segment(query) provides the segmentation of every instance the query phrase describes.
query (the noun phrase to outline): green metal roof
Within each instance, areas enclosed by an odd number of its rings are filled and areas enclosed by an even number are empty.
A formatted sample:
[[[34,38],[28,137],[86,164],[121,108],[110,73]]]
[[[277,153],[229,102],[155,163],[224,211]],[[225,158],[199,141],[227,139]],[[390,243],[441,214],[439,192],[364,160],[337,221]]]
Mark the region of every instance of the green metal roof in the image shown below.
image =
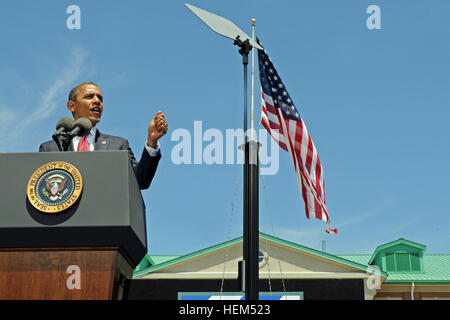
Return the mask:
[[[158,264],[149,265],[148,267],[143,267],[138,270],[134,269],[133,277],[135,277],[155,271],[165,267],[173,265],[177,263],[181,262],[200,256],[214,251],[239,242],[242,241],[242,237],[232,240],[213,246],[200,250],[196,251],[192,253],[180,256],[175,256],[174,259],[167,260]],[[151,256],[154,257],[156,256]]]
[[[450,284],[450,254],[424,254],[423,258],[424,270],[423,272],[396,272],[388,273],[387,279],[383,282],[386,284],[395,284],[410,283],[412,282],[420,284]],[[337,255],[343,258],[349,260],[362,264],[368,264],[371,260],[372,254],[355,254],[353,255]]]
[[[154,263],[154,265],[156,265],[172,260],[180,257],[180,255],[150,255],[150,257]]]
[[[134,273],[138,272],[153,265],[154,265],[154,263],[150,256],[148,254],[144,256],[144,257],[139,264],[138,264],[134,270]]]
[[[389,273],[389,275],[385,282],[392,283],[392,284],[397,283],[411,282],[427,284],[450,284],[450,255],[442,254],[428,254],[423,256],[424,272]]]
[[[370,264],[368,263],[372,255],[370,254],[339,254],[335,256],[338,256],[347,260],[353,261],[360,264],[368,266]]]

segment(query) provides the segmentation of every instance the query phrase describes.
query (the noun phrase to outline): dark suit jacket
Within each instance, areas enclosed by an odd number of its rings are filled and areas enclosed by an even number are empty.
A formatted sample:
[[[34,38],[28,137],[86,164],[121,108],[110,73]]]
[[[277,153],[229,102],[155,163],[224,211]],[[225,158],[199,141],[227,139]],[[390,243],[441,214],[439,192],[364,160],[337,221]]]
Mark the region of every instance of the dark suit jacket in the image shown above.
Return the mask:
[[[138,183],[140,189],[148,189],[155,174],[161,156],[159,152],[157,156],[151,157],[144,147],[140,162],[137,161],[126,139],[101,133],[97,130],[94,147],[94,151],[109,150],[129,150],[130,161],[134,170]],[[39,148],[39,152],[59,151],[58,147],[55,141],[51,140],[41,144]],[[69,151],[74,151],[72,142],[69,147]]]

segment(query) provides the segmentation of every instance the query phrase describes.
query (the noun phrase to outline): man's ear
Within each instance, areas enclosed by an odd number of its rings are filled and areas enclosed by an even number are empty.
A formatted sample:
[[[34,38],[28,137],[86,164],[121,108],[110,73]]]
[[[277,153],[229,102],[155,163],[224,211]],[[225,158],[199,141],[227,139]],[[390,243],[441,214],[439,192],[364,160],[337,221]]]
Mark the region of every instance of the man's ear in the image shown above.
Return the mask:
[[[67,103],[67,107],[73,114],[75,110],[74,104],[75,105],[74,101],[70,100],[69,99]]]

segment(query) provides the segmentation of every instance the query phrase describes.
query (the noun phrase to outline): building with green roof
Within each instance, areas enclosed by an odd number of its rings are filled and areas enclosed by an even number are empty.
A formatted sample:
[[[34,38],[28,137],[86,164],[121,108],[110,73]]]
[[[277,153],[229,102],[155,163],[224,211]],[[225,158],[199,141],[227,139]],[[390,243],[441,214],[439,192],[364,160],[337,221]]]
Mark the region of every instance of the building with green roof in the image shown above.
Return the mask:
[[[450,299],[450,254],[425,254],[426,246],[403,238],[378,246],[372,254],[332,254],[310,248],[262,233],[260,233],[259,248],[260,252],[259,275],[259,290],[262,298],[297,299]],[[242,237],[235,239],[184,255],[146,255],[134,271],[133,278],[129,286],[128,299],[243,299],[240,276],[238,272],[238,263],[242,258]]]

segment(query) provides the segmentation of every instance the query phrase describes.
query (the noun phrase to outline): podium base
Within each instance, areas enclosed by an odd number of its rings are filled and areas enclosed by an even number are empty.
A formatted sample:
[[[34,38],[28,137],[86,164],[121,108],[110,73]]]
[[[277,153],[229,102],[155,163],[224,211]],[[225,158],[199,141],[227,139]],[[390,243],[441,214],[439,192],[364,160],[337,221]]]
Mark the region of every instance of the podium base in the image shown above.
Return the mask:
[[[124,288],[125,280],[132,277],[133,269],[120,252],[118,247],[92,247],[90,248],[32,248],[0,249],[0,300],[107,300],[122,299],[124,295]]]

